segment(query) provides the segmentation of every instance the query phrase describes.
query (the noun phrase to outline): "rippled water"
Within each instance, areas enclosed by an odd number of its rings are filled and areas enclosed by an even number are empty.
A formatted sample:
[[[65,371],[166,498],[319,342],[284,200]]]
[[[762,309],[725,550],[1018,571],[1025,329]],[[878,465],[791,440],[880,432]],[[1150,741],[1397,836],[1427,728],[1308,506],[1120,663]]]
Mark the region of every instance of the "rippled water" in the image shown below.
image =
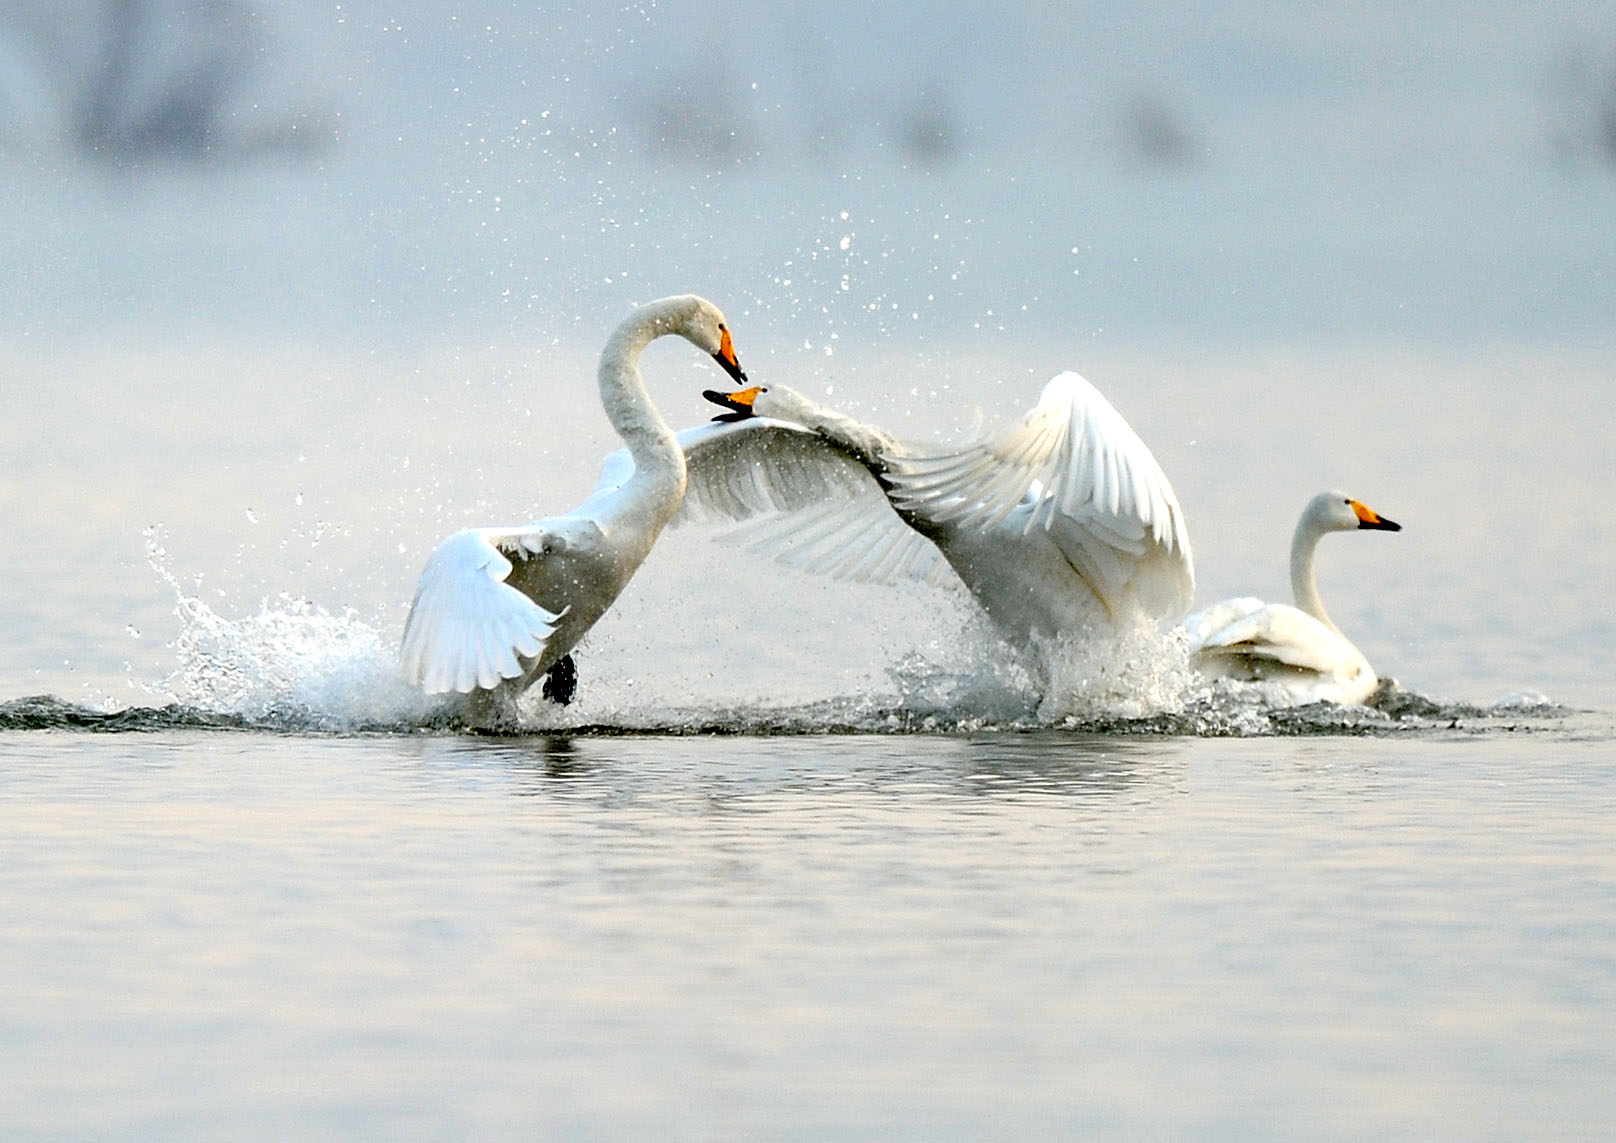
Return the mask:
[[[1564,718],[1396,739],[1204,740],[1045,732],[951,736],[315,738],[190,729],[104,736],[62,731],[0,734],[0,915],[6,990],[0,1026],[8,1137],[142,1139],[782,1138],[1342,1137],[1596,1138],[1615,1116],[1616,861],[1609,843],[1616,787],[1609,723]]]

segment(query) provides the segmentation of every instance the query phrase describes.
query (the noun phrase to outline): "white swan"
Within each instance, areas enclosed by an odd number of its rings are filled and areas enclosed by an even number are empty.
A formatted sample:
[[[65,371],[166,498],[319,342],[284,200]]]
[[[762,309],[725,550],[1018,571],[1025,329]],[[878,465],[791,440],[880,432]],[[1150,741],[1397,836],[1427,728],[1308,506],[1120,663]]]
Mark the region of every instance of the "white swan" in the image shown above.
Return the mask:
[[[1188,617],[1183,624],[1198,667],[1205,673],[1248,681],[1272,681],[1285,686],[1298,702],[1362,703],[1375,691],[1380,681],[1366,659],[1330,620],[1319,597],[1313,572],[1317,542],[1328,532],[1355,530],[1401,531],[1400,526],[1340,492],[1326,491],[1315,496],[1304,509],[1293,536],[1290,564],[1295,607],[1243,597],[1213,605]]]
[[[593,493],[573,511],[522,526],[474,528],[449,536],[425,565],[403,635],[401,661],[406,678],[429,693],[474,693],[473,721],[481,720],[546,674],[546,693],[562,702],[569,700],[575,678],[569,652],[620,594],[682,502],[688,477],[683,449],[650,400],[637,365],[643,350],[655,338],[676,334],[713,356],[733,379],[745,383],[722,312],[705,299],[689,294],[655,301],[636,311],[611,334],[599,360],[598,383],[605,412],[628,448],[608,462]]]
[[[854,579],[927,578],[953,568],[1009,643],[1027,650],[1038,640],[1084,630],[1095,614],[1094,600],[1116,621],[1131,613],[1173,618],[1187,610],[1194,588],[1192,557],[1181,509],[1154,456],[1109,402],[1085,379],[1068,371],[1048,382],[1035,409],[1002,433],[964,448],[949,450],[902,444],[881,431],[778,385],[705,396],[731,410],[725,419],[765,426],[799,471],[779,476],[780,465],[746,468],[700,462],[690,450],[692,508],[738,519],[770,507],[801,508],[801,502],[769,505],[772,489],[800,481],[800,470],[838,464],[838,485],[861,495],[826,498],[806,523],[799,513],[764,527],[760,544],[801,567]],[[866,471],[862,487],[844,470],[848,461]]]

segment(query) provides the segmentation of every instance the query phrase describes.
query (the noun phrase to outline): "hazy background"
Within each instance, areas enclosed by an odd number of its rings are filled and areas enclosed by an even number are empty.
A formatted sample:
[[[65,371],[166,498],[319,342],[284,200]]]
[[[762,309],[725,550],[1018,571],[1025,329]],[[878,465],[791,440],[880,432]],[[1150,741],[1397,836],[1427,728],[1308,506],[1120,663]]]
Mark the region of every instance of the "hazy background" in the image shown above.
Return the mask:
[[[726,308],[753,378],[785,380],[910,433],[958,432],[1020,412],[1059,368],[1079,368],[1109,394],[1157,452],[1190,513],[1204,601],[1238,592],[1285,596],[1283,555],[1296,510],[1318,488],[1337,483],[1409,527],[1402,536],[1332,541],[1323,578],[1332,608],[1382,669],[1428,691],[1482,698],[1526,685],[1595,702],[1613,694],[1609,433],[1616,429],[1616,17],[1608,3],[1398,3],[1042,4],[704,4],[7,2],[0,11],[0,657],[0,691],[133,701],[172,668],[173,594],[145,565],[148,527],[178,580],[237,616],[283,596],[359,616],[384,642],[395,638],[421,560],[446,528],[556,511],[583,494],[612,438],[592,389],[592,360],[607,330],[636,302],[696,289]],[[680,629],[708,591],[746,589],[750,614],[792,613],[773,641],[805,639],[848,614],[847,594],[671,541],[618,622]],[[703,418],[711,368],[680,348],[656,349],[652,389],[676,425]],[[880,602],[883,629],[846,685],[862,685],[935,608],[856,592]],[[758,630],[726,612],[709,650]],[[689,651],[642,639],[631,648],[650,662]]]
[[[840,325],[970,341],[968,320],[992,315],[1028,331],[1117,339],[1356,336],[1561,338],[1609,332],[1612,181],[1616,178],[1616,18],[1603,3],[1358,4],[1320,8],[1279,3],[1099,5],[816,5],[785,15],[773,4],[537,5],[525,3],[168,3],[163,0],[9,3],[0,26],[0,122],[17,235],[6,260],[17,286],[5,316],[10,337],[213,332],[396,341],[402,330],[434,342],[474,327],[531,338],[568,317],[593,323],[668,282],[699,284],[816,341]]]

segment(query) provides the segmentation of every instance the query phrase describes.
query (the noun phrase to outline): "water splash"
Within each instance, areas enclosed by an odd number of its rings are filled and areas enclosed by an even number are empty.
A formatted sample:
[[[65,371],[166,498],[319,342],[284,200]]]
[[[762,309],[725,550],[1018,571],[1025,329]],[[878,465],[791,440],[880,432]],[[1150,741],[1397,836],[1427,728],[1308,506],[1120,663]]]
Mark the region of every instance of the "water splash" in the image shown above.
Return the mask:
[[[518,702],[515,733],[583,734],[953,734],[1058,730],[1086,734],[1229,736],[1388,734],[1530,726],[1560,718],[1568,712],[1537,692],[1514,693],[1487,705],[1439,701],[1387,682],[1366,707],[1300,705],[1276,684],[1205,679],[1193,670],[1182,637],[1141,624],[1119,631],[1101,623],[1076,638],[1038,643],[1024,655],[1006,646],[983,620],[963,623],[960,638],[928,654],[912,650],[886,671],[891,687],[790,705],[683,703],[678,688],[663,694],[653,680],[600,678],[571,707],[555,707],[532,690]],[[147,534],[148,561],[174,595],[182,630],[173,644],[177,666],[150,691],[174,696],[166,705],[115,711],[94,710],[44,695],[0,704],[0,729],[81,729],[113,731],[195,728],[304,733],[460,733],[468,729],[457,695],[429,699],[403,682],[393,644],[351,609],[333,613],[289,594],[261,603],[257,613],[235,620],[218,613],[173,575],[155,529]]]
[[[1141,616],[1117,625],[1097,616],[1083,631],[1057,640],[1035,640],[1033,650],[1041,676],[1048,680],[1037,712],[1045,722],[1090,721],[1116,718],[1134,720],[1181,712],[1204,694],[1206,681],[1191,667],[1187,644],[1181,632],[1161,633],[1150,620]]]
[[[181,631],[173,645],[178,663],[157,688],[174,696],[181,707],[212,716],[234,717],[253,725],[327,731],[427,725],[438,719],[434,707],[400,677],[395,648],[351,609],[333,614],[307,600],[285,595],[261,603],[257,613],[235,621],[221,615],[195,594],[187,591],[169,569],[156,531],[147,531],[147,562],[174,593]]]
[[[377,724],[402,725],[420,722],[429,714],[426,702],[399,677],[395,649],[351,610],[333,615],[307,601],[286,597],[263,604],[257,614],[235,621],[220,616],[195,596],[181,596],[176,607],[184,628],[175,644],[179,666],[163,685],[185,704],[210,712],[234,714],[255,722],[278,721],[324,729],[344,729]]]

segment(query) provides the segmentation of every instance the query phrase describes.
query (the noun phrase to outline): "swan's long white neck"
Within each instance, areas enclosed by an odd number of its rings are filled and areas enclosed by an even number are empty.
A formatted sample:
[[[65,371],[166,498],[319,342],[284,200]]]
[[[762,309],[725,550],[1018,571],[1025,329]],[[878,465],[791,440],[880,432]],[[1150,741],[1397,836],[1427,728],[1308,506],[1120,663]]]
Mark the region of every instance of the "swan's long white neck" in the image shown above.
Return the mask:
[[[688,304],[684,299],[670,299],[643,307],[614,330],[603,349],[598,370],[598,381],[602,405],[610,421],[626,444],[635,462],[636,476],[667,483],[682,492],[686,476],[685,459],[674,434],[652,402],[638,367],[644,349],[654,339],[674,332]]]
[[[1320,539],[1329,529],[1320,527],[1313,513],[1304,513],[1295,531],[1291,548],[1290,565],[1293,594],[1296,606],[1322,623],[1337,634],[1342,634],[1325,611],[1317,589],[1314,567],[1316,549]]]

